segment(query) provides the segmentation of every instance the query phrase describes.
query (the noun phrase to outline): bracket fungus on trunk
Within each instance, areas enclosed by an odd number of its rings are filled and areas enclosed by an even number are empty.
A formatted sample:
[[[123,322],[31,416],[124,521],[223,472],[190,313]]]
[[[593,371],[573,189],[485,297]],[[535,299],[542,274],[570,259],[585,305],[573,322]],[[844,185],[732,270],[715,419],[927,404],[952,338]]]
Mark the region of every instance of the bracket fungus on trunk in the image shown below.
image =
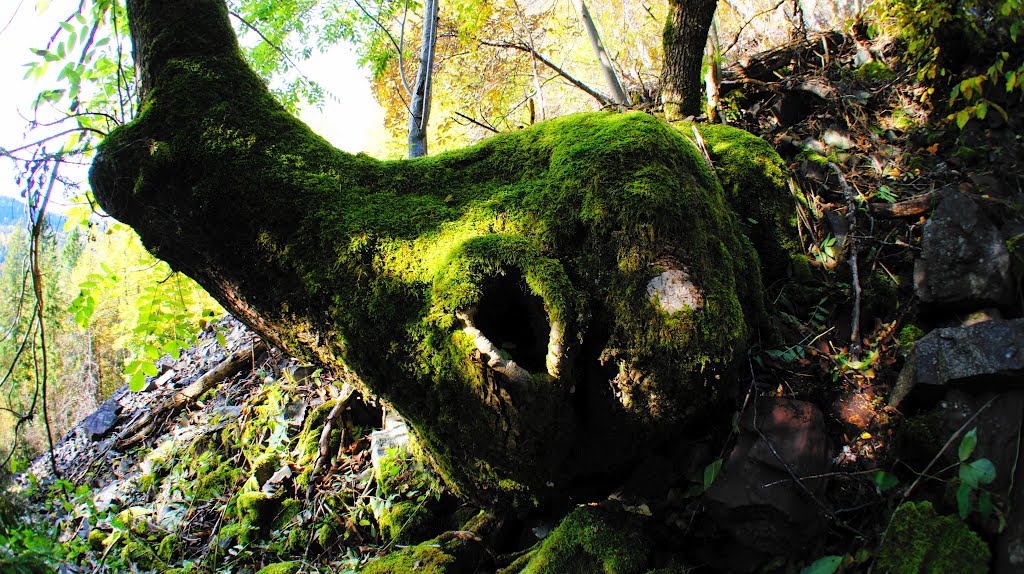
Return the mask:
[[[573,115],[493,137],[470,148],[414,160],[387,161],[339,152],[282,109],[241,57],[222,0],[128,0],[128,12],[145,95],[137,120],[112,132],[99,148],[90,176],[96,197],[110,214],[135,228],[151,251],[197,281],[239,318],[274,344],[336,372],[344,372],[401,411],[448,484],[459,493],[489,505],[528,505],[618,480],[650,448],[677,437],[733,389],[727,375],[763,307],[756,253],[740,230],[714,173],[696,148],[667,124],[640,112]]]

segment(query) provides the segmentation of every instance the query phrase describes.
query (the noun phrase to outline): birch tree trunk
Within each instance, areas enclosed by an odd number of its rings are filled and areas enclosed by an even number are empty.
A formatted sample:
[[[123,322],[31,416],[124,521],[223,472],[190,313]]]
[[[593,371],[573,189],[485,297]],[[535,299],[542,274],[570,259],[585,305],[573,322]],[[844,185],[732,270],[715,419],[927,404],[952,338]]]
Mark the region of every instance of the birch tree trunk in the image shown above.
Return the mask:
[[[433,66],[437,35],[438,17],[438,0],[426,0],[424,4],[424,14],[422,28],[422,40],[419,61],[419,66],[410,104],[408,139],[409,157],[413,158],[427,155],[427,126],[430,114],[432,95]]]
[[[575,0],[576,7],[579,13],[610,92],[612,101],[620,105],[629,105],[629,100],[615,70],[613,64],[602,43],[594,22],[584,0]]]

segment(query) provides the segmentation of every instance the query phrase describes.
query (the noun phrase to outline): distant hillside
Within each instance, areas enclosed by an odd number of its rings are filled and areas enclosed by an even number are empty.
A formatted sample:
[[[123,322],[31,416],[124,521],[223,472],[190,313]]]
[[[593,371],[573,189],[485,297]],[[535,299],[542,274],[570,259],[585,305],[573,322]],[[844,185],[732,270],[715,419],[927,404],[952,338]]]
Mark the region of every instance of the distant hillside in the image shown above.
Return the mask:
[[[23,200],[16,198],[0,196],[0,227],[16,226],[25,224],[27,217],[27,209],[26,204]],[[53,229],[58,232],[62,232],[64,223],[66,218],[60,214],[48,213],[47,218],[48,222]]]
[[[22,199],[0,196],[0,264],[4,260],[6,253],[6,240],[10,233],[17,227],[24,227],[27,223],[27,205]],[[59,235],[63,235],[66,216],[54,213],[48,213],[46,217],[48,225]]]

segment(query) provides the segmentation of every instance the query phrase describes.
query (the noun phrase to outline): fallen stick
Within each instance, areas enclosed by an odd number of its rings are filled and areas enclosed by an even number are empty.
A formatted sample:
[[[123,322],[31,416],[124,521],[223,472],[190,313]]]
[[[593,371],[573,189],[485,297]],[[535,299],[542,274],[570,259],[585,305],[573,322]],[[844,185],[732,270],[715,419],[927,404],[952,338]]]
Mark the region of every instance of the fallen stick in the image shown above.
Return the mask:
[[[175,392],[171,399],[163,404],[149,410],[146,415],[132,423],[119,433],[119,437],[115,442],[120,450],[128,448],[147,437],[151,430],[158,415],[167,421],[183,408],[196,400],[208,391],[221,383],[230,376],[240,371],[253,360],[256,354],[261,353],[267,348],[266,343],[257,338],[253,342],[238,349],[181,391]]]

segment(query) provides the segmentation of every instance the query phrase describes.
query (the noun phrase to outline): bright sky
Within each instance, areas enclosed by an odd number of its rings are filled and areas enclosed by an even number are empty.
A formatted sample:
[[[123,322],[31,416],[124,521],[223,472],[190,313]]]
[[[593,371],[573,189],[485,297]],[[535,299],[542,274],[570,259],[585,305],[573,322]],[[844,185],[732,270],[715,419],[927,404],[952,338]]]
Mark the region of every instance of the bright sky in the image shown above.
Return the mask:
[[[52,133],[41,129],[26,139],[27,117],[36,94],[41,90],[49,87],[24,79],[25,63],[35,58],[28,49],[44,47],[57,26],[57,22],[77,6],[79,0],[51,0],[49,9],[42,15],[36,11],[37,0],[0,0],[0,85],[0,147],[13,149]],[[352,152],[365,151],[372,154],[379,151],[385,138],[383,112],[373,99],[365,72],[359,69],[351,47],[339,46],[324,54],[318,54],[309,60],[299,64],[301,70],[308,78],[321,84],[329,94],[327,102],[322,110],[306,109],[300,115],[312,128],[341,149]],[[10,159],[0,157],[0,195],[20,196],[20,189],[15,183],[14,165]],[[66,166],[60,172],[71,179],[85,182],[88,167]]]

